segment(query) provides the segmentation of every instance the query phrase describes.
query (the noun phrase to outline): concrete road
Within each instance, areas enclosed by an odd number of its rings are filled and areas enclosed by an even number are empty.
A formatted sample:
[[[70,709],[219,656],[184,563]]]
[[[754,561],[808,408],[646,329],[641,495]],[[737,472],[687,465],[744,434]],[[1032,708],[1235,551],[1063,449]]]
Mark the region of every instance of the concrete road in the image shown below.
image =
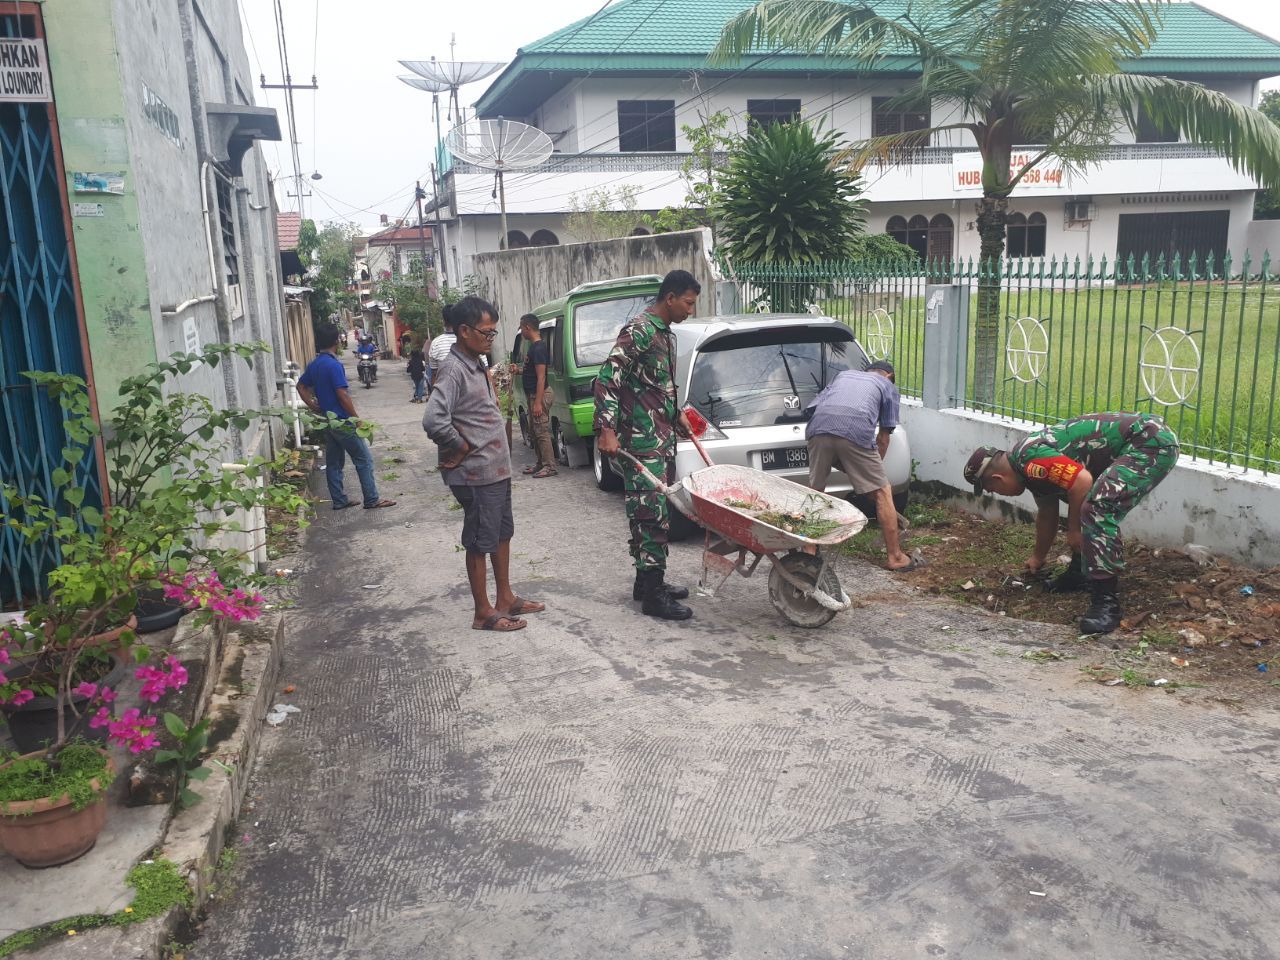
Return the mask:
[[[1273,711],[1234,714],[1189,694],[1107,688],[1080,681],[1078,662],[1038,664],[1019,658],[1049,633],[916,596],[890,575],[849,561],[841,578],[866,605],[812,634],[789,628],[769,605],[764,577],[732,580],[718,599],[694,598],[695,620],[676,626],[641,617],[632,603],[621,498],[597,492],[586,470],[515,483],[517,589],[549,604],[520,634],[474,632],[457,541],[460,525],[398,365],[386,364],[377,388],[357,391],[356,405],[382,425],[374,454],[407,462],[379,466],[383,493],[400,499],[395,510],[322,512],[307,538],[283,675],[303,712],[266,733],[238,865],[193,954],[205,960],[419,960],[679,958],[1248,958],[1280,957],[1279,723]],[[675,548],[672,579],[693,584],[701,562],[695,545]]]

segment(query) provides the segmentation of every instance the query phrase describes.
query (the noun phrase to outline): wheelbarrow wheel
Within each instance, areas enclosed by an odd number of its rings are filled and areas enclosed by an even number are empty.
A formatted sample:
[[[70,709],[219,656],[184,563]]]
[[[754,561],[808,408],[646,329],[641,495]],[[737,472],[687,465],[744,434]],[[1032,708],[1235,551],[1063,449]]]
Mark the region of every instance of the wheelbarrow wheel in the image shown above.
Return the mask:
[[[799,627],[814,628],[826,625],[835,615],[836,611],[829,609],[785,579],[780,568],[784,568],[791,577],[805,584],[807,589],[817,586],[830,596],[839,596],[841,591],[835,572],[830,565],[823,573],[823,562],[819,557],[797,552],[792,552],[779,557],[770,574],[769,583],[769,597],[776,609],[791,623]],[[821,573],[822,583],[818,578]]]

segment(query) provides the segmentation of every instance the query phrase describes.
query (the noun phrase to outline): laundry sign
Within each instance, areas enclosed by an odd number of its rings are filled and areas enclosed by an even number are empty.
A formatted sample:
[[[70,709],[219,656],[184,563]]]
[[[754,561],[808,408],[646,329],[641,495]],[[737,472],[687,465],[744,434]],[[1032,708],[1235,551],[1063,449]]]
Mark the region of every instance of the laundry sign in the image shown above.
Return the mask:
[[[20,38],[0,38],[0,102],[51,102],[52,92],[46,52],[43,40]]]

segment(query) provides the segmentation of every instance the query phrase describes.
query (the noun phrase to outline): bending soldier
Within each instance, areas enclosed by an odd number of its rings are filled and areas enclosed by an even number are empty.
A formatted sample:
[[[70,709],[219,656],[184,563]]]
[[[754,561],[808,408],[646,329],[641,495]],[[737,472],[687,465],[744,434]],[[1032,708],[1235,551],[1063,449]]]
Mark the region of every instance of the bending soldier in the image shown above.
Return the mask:
[[[1120,522],[1169,473],[1179,457],[1178,437],[1155,415],[1124,413],[1095,413],[1061,422],[1026,437],[1007,452],[984,446],[973,452],[964,469],[965,479],[972,484],[975,496],[987,492],[1016,497],[1028,489],[1035,496],[1038,508],[1035,550],[1026,567],[1033,573],[1041,571],[1057,533],[1060,501],[1068,502],[1067,540],[1073,553],[1068,568],[1047,586],[1051,591],[1092,590],[1092,603],[1079,624],[1084,634],[1108,633],[1119,626],[1122,614],[1118,601],[1118,577],[1124,566]]]

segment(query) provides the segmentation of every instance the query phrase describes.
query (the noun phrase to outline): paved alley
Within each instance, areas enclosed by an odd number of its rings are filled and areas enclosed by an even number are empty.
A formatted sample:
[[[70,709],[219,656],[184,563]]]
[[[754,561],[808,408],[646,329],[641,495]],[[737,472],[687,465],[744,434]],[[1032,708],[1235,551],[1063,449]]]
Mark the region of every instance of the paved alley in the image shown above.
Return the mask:
[[[539,481],[518,475],[530,452],[516,445],[514,580],[520,594],[549,604],[518,634],[473,632],[452,497],[439,479],[402,362],[383,362],[378,386],[352,392],[359,411],[380,425],[374,452],[381,494],[400,500],[394,510],[319,512],[298,561],[282,678],[302,712],[266,732],[245,815],[231,843],[239,853],[191,955],[204,960],[533,960],[829,958],[1198,958],[1266,960],[1280,942],[1279,718],[1269,710],[1232,713],[1189,694],[1102,687],[1080,681],[1079,663],[1036,664],[1020,659],[1046,632],[911,594],[899,579],[848,560],[841,579],[865,605],[808,634],[789,627],[769,605],[765,575],[729,581],[719,599],[693,597],[694,621],[674,625],[641,617],[631,599],[622,498],[597,491],[586,469]],[[693,585],[700,567],[698,544],[674,549],[671,579]]]

